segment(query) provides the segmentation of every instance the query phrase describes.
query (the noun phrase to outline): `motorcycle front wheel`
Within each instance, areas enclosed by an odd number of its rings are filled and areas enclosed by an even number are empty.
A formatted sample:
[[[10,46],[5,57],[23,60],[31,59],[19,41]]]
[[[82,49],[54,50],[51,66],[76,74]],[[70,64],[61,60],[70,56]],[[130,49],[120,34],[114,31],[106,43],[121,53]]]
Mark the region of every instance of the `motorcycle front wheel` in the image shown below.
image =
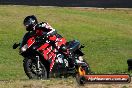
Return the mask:
[[[29,79],[47,79],[48,78],[47,73],[47,71],[45,67],[40,60],[39,65],[40,65],[38,69],[37,65],[38,63],[36,59],[34,58],[25,58],[23,62],[23,64],[24,70]]]

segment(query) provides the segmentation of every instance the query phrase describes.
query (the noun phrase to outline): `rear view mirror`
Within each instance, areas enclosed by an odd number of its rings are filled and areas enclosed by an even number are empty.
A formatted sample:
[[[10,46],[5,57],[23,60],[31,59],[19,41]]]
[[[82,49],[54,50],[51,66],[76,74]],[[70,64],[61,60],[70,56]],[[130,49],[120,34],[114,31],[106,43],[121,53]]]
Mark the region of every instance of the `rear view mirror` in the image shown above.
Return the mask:
[[[19,43],[20,44],[15,43],[14,42],[13,49],[15,49],[21,44]]]
[[[86,46],[82,45],[81,44],[80,48],[84,48]]]

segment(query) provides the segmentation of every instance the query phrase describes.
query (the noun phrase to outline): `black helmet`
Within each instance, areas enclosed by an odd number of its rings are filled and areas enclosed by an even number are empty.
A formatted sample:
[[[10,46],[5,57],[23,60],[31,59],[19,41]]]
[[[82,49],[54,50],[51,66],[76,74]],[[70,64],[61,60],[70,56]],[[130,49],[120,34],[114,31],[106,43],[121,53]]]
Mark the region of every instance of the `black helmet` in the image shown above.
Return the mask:
[[[24,20],[23,23],[25,27],[26,25],[26,30],[28,31],[32,31],[34,26],[38,23],[37,18],[33,15],[29,15],[31,16],[27,16]]]

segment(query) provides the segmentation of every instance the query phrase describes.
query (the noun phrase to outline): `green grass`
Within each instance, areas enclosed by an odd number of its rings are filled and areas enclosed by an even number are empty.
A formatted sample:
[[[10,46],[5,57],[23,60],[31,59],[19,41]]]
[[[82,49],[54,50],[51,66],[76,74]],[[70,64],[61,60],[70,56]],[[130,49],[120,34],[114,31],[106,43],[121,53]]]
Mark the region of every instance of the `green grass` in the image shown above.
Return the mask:
[[[23,58],[18,54],[18,50],[14,50],[13,51],[12,46],[14,42],[19,42],[26,31],[25,31],[23,26],[22,23],[25,16],[33,14],[37,16],[40,22],[45,21],[52,25],[55,29],[69,41],[70,40],[76,39],[80,40],[80,42],[86,46],[83,50],[85,54],[85,59],[87,60],[91,67],[92,71],[99,73],[119,73],[127,71],[127,64],[126,62],[128,58],[132,58],[132,10],[98,10],[78,9],[68,8],[52,7],[48,8],[48,7],[26,6],[13,6],[1,5],[0,8],[0,79],[4,80],[5,79],[27,79],[23,70],[22,62]]]

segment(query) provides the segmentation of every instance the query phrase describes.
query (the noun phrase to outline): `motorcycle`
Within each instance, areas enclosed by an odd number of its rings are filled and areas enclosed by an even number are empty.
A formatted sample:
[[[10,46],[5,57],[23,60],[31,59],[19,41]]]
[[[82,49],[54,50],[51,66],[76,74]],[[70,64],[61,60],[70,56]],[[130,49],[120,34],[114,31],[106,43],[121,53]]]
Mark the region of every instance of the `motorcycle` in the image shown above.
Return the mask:
[[[68,48],[70,52],[70,56],[69,54],[68,56],[62,52],[58,50],[54,47],[54,43],[51,43],[51,41],[48,41],[46,37],[41,38],[39,37],[32,36],[32,32],[27,32],[24,36],[21,42],[17,44],[16,42],[13,46],[13,49],[16,49],[19,45],[19,54],[23,56],[24,57],[23,64],[24,70],[26,74],[29,78],[30,79],[46,79],[52,77],[60,77],[64,76],[65,77],[72,76],[77,78],[82,76],[85,75],[90,74],[91,71],[90,70],[89,64],[83,58],[84,54],[81,49],[85,47],[84,46],[80,44],[80,42],[76,40],[70,41],[66,43],[66,45]]]

